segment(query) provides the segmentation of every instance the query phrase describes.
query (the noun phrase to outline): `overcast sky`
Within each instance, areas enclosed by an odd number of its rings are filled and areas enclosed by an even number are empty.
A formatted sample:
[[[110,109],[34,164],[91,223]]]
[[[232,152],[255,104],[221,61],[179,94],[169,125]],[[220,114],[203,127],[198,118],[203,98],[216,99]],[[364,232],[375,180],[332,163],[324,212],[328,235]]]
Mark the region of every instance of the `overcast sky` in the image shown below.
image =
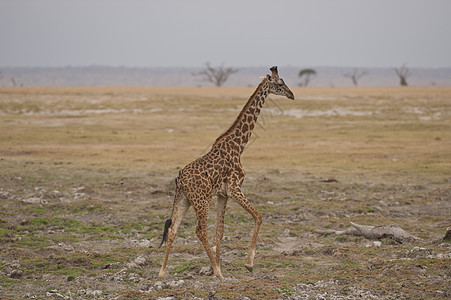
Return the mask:
[[[205,0],[176,1],[126,0],[79,0],[75,1],[53,0],[0,0],[0,66],[41,66],[45,67],[102,65],[113,66],[164,67],[172,66],[199,67],[208,61],[215,65],[224,64],[237,67],[282,65],[301,66],[396,67],[406,62],[410,67],[451,67],[451,0],[443,0],[277,0],[267,1],[225,0],[221,1]]]

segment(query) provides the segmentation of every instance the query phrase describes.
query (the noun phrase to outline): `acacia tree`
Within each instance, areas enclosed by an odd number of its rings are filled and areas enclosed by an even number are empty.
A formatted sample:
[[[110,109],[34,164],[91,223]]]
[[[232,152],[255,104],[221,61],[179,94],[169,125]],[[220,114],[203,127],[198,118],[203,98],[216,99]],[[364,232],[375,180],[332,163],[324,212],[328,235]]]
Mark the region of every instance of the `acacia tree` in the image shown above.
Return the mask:
[[[407,80],[406,79],[411,75],[412,75],[410,71],[404,63],[400,68],[396,69],[396,68],[394,69],[396,73],[400,80],[400,85],[403,86],[408,86]]]
[[[308,86],[308,85],[310,81],[311,77],[317,74],[315,70],[313,69],[307,68],[309,69],[304,69],[300,70],[299,74],[298,75],[301,79],[302,80],[303,78],[303,84],[302,82],[298,85],[303,86]]]
[[[354,86],[358,86],[358,80],[365,75],[368,74],[366,71],[360,71],[359,69],[355,69],[351,72],[343,74],[343,76],[351,79],[354,85]]]
[[[225,68],[223,63],[221,66],[217,67],[212,67],[208,61],[205,65],[205,69],[201,70],[200,72],[194,73],[192,74],[194,75],[203,76],[206,81],[210,82],[216,86],[220,87],[221,86],[227,81],[230,76],[231,75],[238,72],[240,70],[237,68],[230,68],[232,67]]]

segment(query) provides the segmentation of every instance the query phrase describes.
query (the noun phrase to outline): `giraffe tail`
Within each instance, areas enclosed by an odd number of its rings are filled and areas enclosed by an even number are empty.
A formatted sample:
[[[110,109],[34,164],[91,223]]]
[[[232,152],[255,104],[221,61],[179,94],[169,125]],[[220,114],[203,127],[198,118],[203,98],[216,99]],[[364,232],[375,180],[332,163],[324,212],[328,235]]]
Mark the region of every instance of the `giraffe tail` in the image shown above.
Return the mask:
[[[167,242],[169,227],[170,227],[172,223],[172,219],[170,218],[166,220],[163,233],[162,241],[159,246],[160,247]],[[179,178],[181,174],[181,171],[179,171],[179,173],[178,177],[175,178],[175,187],[176,185],[175,196],[173,206],[173,210],[171,214],[171,218],[174,210],[174,207],[178,201],[179,192],[181,188],[181,186],[179,186]]]
[[[163,235],[162,241],[160,245],[158,246],[160,247],[165,243],[167,242],[168,234],[169,227],[171,226],[172,222],[172,220],[171,219],[167,219],[165,223]]]

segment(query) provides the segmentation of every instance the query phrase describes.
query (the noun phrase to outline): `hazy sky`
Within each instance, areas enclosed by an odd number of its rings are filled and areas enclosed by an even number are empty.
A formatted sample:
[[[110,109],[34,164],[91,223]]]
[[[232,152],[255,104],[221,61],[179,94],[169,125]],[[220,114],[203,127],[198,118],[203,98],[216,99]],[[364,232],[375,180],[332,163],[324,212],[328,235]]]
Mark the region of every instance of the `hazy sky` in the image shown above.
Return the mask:
[[[156,1],[146,0],[79,0],[75,1],[53,0],[0,0],[0,66],[80,66],[95,65],[151,67],[182,66],[187,67],[200,66],[209,61],[214,65],[224,64],[237,67],[282,65],[304,66],[397,67],[406,62],[410,67],[451,67],[451,0],[445,0],[278,0],[267,1],[225,0]]]

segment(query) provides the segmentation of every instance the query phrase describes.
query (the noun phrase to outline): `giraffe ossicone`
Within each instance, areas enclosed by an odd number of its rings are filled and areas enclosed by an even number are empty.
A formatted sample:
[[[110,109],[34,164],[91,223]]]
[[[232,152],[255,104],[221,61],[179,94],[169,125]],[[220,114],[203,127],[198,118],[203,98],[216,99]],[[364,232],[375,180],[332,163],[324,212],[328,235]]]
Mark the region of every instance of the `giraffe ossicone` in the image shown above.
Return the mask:
[[[248,200],[241,190],[241,186],[245,176],[245,172],[240,162],[240,158],[251,136],[261,110],[268,95],[272,94],[284,96],[294,101],[294,95],[279,76],[277,66],[270,68],[272,75],[266,75],[248,100],[232,125],[222,134],[217,138],[209,152],[185,166],[180,172],[176,180],[176,185],[171,217],[165,222],[162,245],[166,242],[166,247],[162,264],[159,274],[160,279],[165,279],[166,273],[166,267],[170,251],[178,229],[189,208],[193,207],[197,217],[196,233],[206,252],[212,266],[214,275],[220,279],[224,278],[220,267],[220,248],[224,230],[224,216],[228,199],[232,199],[242,206],[253,217],[255,222],[247,260],[245,267],[252,273],[258,234],[262,220],[262,216]],[[212,197],[217,196],[216,247],[214,255],[207,237],[207,216]]]

